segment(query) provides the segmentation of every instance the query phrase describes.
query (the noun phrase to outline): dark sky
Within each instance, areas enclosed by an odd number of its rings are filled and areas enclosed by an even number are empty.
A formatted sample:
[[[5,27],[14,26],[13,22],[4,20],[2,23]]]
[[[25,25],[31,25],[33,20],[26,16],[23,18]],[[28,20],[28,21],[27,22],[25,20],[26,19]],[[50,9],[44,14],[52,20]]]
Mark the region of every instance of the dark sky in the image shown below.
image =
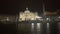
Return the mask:
[[[1,7],[0,14],[16,14],[20,11],[26,10],[24,9],[27,7],[29,7],[29,10],[33,11],[37,11],[41,13],[42,11],[42,4],[44,1],[46,10],[55,10],[60,9],[60,4],[59,0],[54,1],[56,0],[3,0],[1,1],[0,2],[1,6],[0,7]]]
[[[45,2],[46,8],[46,10],[55,10],[60,9],[60,0],[46,0]]]

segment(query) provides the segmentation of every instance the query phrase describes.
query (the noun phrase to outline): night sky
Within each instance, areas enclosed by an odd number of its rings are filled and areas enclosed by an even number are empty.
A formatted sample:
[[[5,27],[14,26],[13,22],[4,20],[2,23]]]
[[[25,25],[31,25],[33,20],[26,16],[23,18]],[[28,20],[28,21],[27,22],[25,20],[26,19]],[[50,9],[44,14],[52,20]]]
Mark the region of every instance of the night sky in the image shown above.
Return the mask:
[[[0,7],[1,11],[0,9],[0,14],[16,14],[20,12],[18,11],[24,11],[27,6],[31,12],[32,10],[34,12],[35,11],[39,11],[37,12],[42,13],[42,4],[45,3],[45,6],[46,10],[51,11],[49,10],[54,10],[52,11],[59,9],[60,9],[60,4],[59,0],[2,0],[1,2],[0,0],[1,7],[0,5],[1,9]]]

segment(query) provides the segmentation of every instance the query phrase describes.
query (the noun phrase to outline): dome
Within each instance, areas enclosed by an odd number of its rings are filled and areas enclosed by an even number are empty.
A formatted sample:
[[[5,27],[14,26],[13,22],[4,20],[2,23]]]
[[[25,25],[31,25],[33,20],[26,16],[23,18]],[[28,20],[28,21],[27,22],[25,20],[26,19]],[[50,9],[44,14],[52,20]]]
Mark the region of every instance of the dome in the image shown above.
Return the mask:
[[[30,12],[27,7],[26,10],[23,12],[27,13],[31,13]]]

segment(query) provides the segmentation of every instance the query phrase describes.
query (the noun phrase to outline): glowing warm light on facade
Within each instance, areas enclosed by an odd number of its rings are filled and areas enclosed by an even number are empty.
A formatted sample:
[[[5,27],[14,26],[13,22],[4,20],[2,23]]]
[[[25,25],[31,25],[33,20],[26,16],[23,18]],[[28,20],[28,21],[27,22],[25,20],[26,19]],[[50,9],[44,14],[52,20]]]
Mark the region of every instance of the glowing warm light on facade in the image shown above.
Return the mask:
[[[31,20],[36,20],[33,18],[31,18]]]
[[[49,11],[46,12],[45,10],[44,15],[56,15],[58,13],[56,12],[47,12]]]
[[[34,12],[34,13],[29,11],[27,7],[26,10],[24,12],[21,12],[19,13],[19,21],[25,21],[25,20],[36,20],[36,18],[41,18],[41,17],[38,17],[38,13],[37,12]],[[37,17],[36,17],[37,16]]]
[[[43,17],[36,16],[36,18],[41,18]]]

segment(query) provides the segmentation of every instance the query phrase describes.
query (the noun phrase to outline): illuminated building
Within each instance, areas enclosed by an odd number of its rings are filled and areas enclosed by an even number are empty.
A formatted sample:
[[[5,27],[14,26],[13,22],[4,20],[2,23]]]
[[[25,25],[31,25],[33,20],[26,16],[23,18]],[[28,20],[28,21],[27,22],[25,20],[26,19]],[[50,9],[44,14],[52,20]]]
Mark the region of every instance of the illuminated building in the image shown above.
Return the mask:
[[[24,12],[20,12],[19,15],[19,21],[23,21],[27,20],[25,21],[30,20],[36,20],[36,18],[40,18],[39,17],[37,12],[30,12],[27,7],[26,10]]]
[[[10,22],[16,22],[16,18],[15,15],[0,15],[0,21],[3,22],[9,21]]]
[[[57,12],[51,12],[45,11],[44,14],[44,15],[48,16],[46,15],[57,15]]]

